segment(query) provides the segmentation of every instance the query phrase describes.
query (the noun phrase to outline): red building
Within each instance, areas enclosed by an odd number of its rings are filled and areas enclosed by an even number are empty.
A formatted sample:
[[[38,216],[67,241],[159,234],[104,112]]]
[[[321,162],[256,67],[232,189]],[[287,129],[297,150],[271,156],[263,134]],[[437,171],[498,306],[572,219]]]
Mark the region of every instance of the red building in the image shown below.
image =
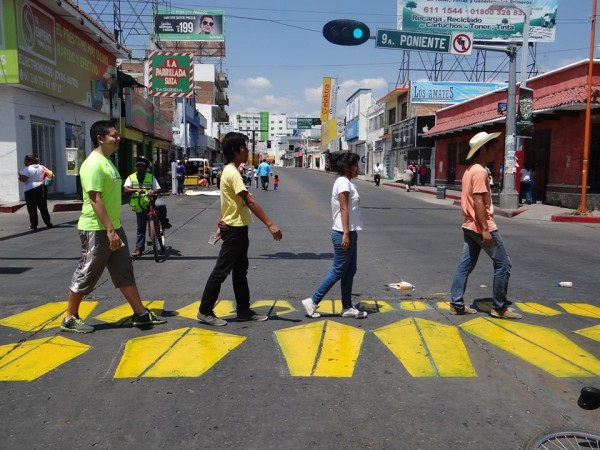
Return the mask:
[[[587,94],[588,61],[586,60],[532,78],[527,81],[527,88],[533,89],[533,115],[534,131],[532,139],[521,139],[522,145],[517,150],[517,158],[520,166],[527,162],[535,168],[536,178],[535,192],[537,200],[550,204],[572,208],[579,207],[581,195],[585,117]],[[469,101],[438,110],[436,114],[436,124],[425,136],[434,138],[436,151],[436,184],[460,189],[461,179],[468,165],[465,158],[469,148],[468,142],[473,135],[481,131],[493,132],[501,130],[500,140],[504,143],[505,117],[498,105],[507,102],[507,90],[500,90],[481,96]],[[600,60],[595,60],[593,69],[592,96],[591,142],[590,149],[587,206],[591,209],[600,209],[600,115]],[[497,182],[501,182],[503,166],[503,152],[498,152],[497,159],[491,169]],[[517,170],[516,181],[520,178]]]

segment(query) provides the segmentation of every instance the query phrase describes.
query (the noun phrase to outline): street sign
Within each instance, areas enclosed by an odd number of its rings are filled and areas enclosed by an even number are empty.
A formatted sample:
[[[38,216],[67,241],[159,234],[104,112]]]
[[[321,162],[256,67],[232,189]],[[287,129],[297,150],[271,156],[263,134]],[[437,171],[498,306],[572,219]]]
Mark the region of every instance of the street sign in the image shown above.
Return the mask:
[[[471,53],[473,39],[472,38],[472,33],[442,34],[405,32],[391,29],[377,29],[376,48],[381,48],[411,50],[467,55]]]

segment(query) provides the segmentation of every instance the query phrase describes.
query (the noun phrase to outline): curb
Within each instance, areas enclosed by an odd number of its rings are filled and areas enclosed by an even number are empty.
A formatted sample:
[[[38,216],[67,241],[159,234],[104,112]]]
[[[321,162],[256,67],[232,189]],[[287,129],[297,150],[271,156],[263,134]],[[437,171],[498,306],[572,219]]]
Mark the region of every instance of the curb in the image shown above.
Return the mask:
[[[591,223],[600,224],[600,216],[581,215],[563,214],[551,215],[551,222],[574,223]]]
[[[83,203],[80,201],[75,201],[77,202],[67,203],[56,203],[53,207],[53,212],[62,212],[77,211],[81,211]]]
[[[25,203],[13,203],[15,204],[1,205],[0,206],[0,213],[13,213],[20,209],[21,207],[25,206]]]

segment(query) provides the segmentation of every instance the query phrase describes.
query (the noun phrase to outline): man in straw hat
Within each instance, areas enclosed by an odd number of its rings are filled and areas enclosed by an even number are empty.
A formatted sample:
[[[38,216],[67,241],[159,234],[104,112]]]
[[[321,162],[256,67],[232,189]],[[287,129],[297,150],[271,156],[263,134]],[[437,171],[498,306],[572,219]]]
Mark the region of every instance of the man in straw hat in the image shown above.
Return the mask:
[[[469,275],[475,267],[482,248],[493,261],[494,272],[493,289],[493,303],[490,313],[492,317],[508,319],[521,319],[521,315],[514,312],[508,307],[513,303],[507,300],[507,292],[511,266],[511,262],[505,250],[503,242],[493,218],[493,207],[488,172],[485,165],[494,161],[499,133],[491,133],[481,132],[472,137],[469,143],[470,149],[466,159],[472,161],[471,165],[466,171],[462,179],[461,205],[464,221],[462,226],[464,237],[463,253],[455,273],[451,288],[451,314],[461,315],[468,314],[477,314],[476,310],[465,305],[464,295]]]

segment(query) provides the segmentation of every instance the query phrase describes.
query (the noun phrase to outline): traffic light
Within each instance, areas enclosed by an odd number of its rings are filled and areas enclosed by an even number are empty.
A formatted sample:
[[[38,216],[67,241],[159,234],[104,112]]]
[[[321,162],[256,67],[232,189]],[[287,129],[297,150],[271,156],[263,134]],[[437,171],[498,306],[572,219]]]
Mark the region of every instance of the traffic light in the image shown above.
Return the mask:
[[[330,42],[337,45],[352,46],[360,45],[367,41],[370,37],[370,31],[367,25],[359,21],[346,19],[336,19],[325,24],[322,31],[325,38]]]

